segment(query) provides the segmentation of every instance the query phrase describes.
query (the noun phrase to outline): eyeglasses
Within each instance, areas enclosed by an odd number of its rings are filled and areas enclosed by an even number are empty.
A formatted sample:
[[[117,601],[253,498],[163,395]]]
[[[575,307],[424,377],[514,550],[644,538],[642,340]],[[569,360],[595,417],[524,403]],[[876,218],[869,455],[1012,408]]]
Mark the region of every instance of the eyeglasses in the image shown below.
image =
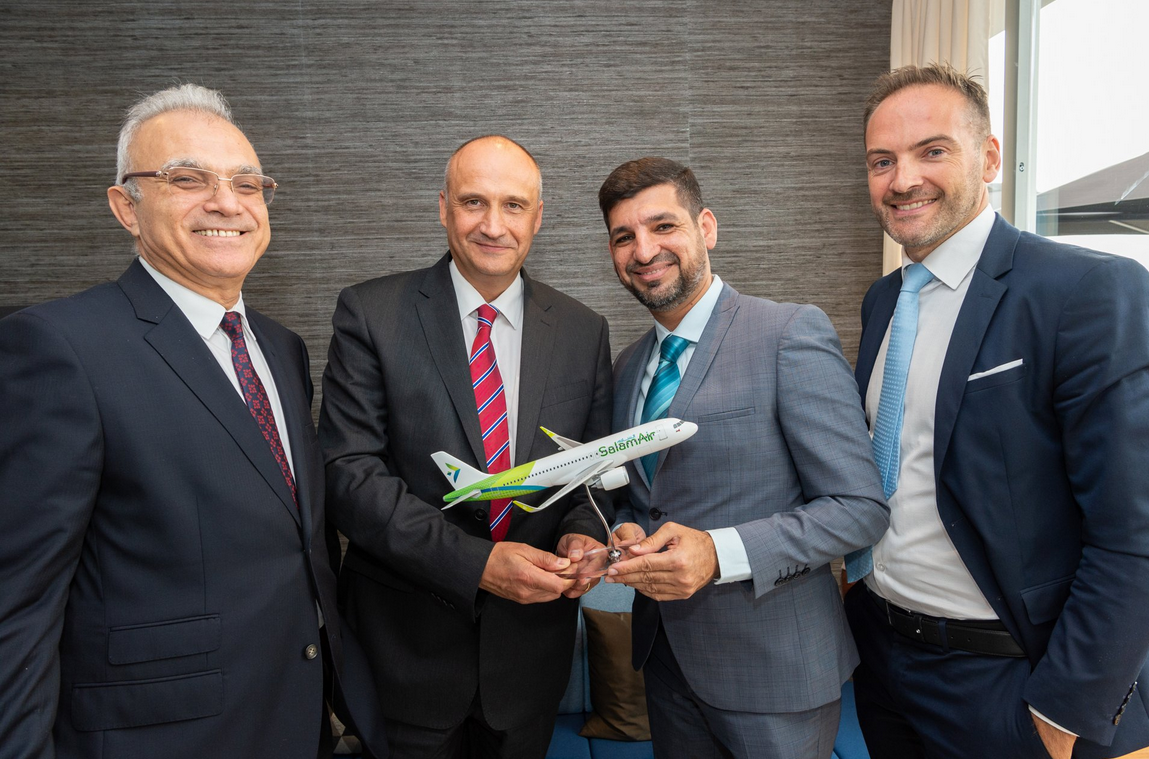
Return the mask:
[[[257,174],[236,174],[229,178],[221,176],[209,170],[187,167],[178,167],[168,170],[133,172],[125,174],[121,179],[122,184],[133,178],[151,178],[164,179],[171,190],[195,199],[205,200],[215,195],[221,182],[230,182],[234,193],[241,199],[261,196],[265,205],[270,205],[278,184],[270,177]]]

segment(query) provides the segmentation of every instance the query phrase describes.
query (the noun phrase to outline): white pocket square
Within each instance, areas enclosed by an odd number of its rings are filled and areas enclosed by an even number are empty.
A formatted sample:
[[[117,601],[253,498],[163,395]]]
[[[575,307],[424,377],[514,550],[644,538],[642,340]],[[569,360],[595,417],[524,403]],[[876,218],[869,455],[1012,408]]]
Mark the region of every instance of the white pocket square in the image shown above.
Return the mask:
[[[1019,366],[1023,365],[1023,359],[1019,358],[984,371],[972,374],[968,378],[967,382],[995,374],[1000,373]]]

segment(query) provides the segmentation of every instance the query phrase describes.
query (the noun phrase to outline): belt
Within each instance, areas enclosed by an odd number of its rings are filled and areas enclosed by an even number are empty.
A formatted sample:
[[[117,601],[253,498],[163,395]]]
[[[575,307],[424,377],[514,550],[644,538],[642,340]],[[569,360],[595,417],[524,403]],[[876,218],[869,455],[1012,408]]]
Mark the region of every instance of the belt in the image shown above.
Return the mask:
[[[1010,657],[1025,657],[1025,653],[1001,622],[996,620],[979,621],[953,620],[925,615],[902,608],[889,602],[864,586],[867,595],[882,613],[893,630],[904,637],[948,649],[954,649],[982,655]]]

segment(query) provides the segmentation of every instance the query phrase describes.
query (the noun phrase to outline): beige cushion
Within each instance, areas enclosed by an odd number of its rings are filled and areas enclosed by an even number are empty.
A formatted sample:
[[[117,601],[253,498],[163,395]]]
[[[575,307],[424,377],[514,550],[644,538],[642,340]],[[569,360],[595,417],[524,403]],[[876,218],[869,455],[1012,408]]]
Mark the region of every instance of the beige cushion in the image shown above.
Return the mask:
[[[631,613],[603,611],[583,607],[583,613],[587,636],[590,689],[593,712],[580,731],[581,737],[629,741],[650,740],[650,731],[646,705],[643,675],[631,667]]]

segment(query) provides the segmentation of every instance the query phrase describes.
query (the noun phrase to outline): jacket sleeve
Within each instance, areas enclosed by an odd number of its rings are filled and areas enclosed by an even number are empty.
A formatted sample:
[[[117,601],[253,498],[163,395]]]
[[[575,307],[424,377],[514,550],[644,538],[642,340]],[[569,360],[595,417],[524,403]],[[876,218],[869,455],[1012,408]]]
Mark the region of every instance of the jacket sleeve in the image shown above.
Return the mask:
[[[805,503],[797,508],[736,526],[750,561],[756,598],[774,589],[774,579],[792,571],[794,567],[817,567],[858,548],[874,544],[889,525],[889,511],[884,499],[855,380],[828,317],[814,306],[804,306],[797,309],[782,332],[778,346],[777,369],[777,404],[778,422],[797,473]]]
[[[318,432],[325,459],[328,519],[358,548],[367,552],[398,575],[448,601],[455,608],[477,614],[478,586],[494,543],[469,535],[445,519],[440,509],[411,494],[407,485],[389,466],[388,401],[383,368],[366,322],[362,304],[354,288],[342,291],[333,319],[334,330],[323,380],[324,394]]]
[[[1115,719],[1149,655],[1149,501],[1149,271],[1128,259],[1110,259],[1096,265],[1077,283],[1061,315],[1055,343],[1054,409],[1060,429],[1065,462],[1073,494],[1082,518],[1081,559],[1045,653],[1038,662],[1025,688],[1024,699],[1049,719],[1091,741],[1109,746],[1116,728]]]
[[[0,534],[0,711],[0,757],[54,757],[52,734],[60,688],[59,645],[67,599],[100,483],[103,454],[101,423],[93,392],[77,354],[57,329],[39,316],[23,312],[0,321]]]

